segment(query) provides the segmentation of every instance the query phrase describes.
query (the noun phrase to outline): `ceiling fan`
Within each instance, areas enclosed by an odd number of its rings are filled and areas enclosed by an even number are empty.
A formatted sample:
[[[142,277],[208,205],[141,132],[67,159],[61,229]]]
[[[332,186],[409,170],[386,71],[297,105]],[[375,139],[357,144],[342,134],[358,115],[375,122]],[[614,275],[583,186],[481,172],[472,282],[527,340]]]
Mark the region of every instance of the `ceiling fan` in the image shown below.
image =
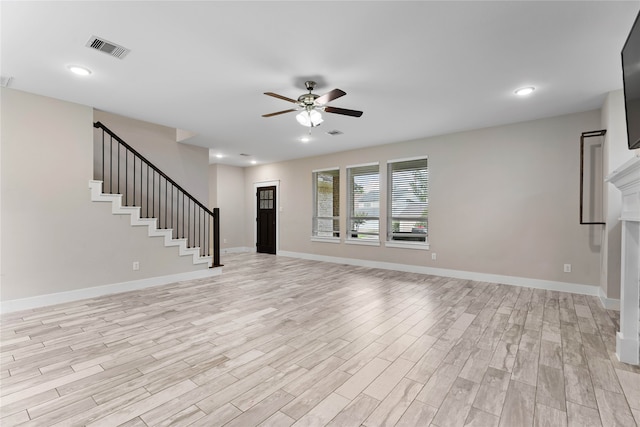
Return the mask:
[[[297,100],[292,99],[272,92],[265,92],[264,94],[290,102],[296,105],[294,108],[263,115],[261,117],[270,117],[282,114],[297,111],[301,112],[295,117],[301,125],[309,127],[314,127],[323,122],[321,111],[331,113],[357,117],[362,116],[363,112],[355,110],[333,107],[325,104],[345,95],[347,93],[339,89],[335,89],[325,94],[320,96],[311,92],[315,89],[316,82],[312,81],[306,81],[305,84],[308,93],[300,95]]]

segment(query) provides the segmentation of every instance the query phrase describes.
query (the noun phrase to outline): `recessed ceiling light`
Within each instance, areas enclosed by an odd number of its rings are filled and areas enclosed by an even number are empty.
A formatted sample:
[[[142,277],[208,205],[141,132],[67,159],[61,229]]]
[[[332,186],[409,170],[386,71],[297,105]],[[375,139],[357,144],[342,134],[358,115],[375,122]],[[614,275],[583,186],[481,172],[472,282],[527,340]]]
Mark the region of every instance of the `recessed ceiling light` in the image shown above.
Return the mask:
[[[302,137],[301,136],[300,141],[304,143],[308,143],[310,140],[310,138],[305,136],[306,137]]]
[[[535,88],[531,86],[529,87],[525,87],[517,89],[514,93],[519,96],[525,96],[529,95],[534,92]]]
[[[225,157],[221,154],[216,154],[216,155],[215,157],[219,159]]]
[[[253,165],[257,164],[257,161],[256,160],[252,160],[251,163],[251,164],[255,164]]]
[[[91,74],[92,72],[88,68],[76,65],[71,65],[67,67],[70,71],[77,75],[83,76],[87,76]]]

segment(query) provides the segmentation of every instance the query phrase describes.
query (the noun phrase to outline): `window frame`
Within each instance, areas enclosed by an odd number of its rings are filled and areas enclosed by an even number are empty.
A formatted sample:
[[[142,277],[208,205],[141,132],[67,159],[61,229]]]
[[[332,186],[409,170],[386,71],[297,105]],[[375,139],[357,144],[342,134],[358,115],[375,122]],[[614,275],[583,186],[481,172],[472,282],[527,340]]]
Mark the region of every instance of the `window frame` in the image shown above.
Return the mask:
[[[385,247],[424,250],[429,250],[429,236],[430,232],[428,211],[429,207],[429,192],[430,188],[429,183],[429,157],[426,155],[389,160],[386,162],[387,168],[387,180],[386,184],[387,188],[387,231]],[[426,160],[427,192],[426,205],[427,215],[418,217],[410,217],[411,221],[415,219],[417,221],[424,220],[426,223],[425,241],[406,241],[394,240],[394,234],[393,227],[394,219],[398,221],[405,220],[409,217],[398,217],[393,215],[394,202],[393,193],[394,181],[393,172],[393,164],[419,161]],[[417,237],[414,234],[409,237]]]
[[[381,175],[379,162],[366,163],[346,166],[347,205],[346,210],[346,228],[345,244],[351,244],[373,246],[380,246],[380,204],[381,200],[380,195],[380,183]],[[353,178],[353,169],[371,167],[376,165],[377,169],[378,181],[378,215],[374,217],[368,216],[366,217],[377,221],[378,223],[377,234],[365,233],[357,233],[360,234],[366,234],[376,237],[364,238],[352,237],[352,231],[350,225],[355,216],[357,218],[354,205]]]
[[[340,206],[338,206],[338,216],[326,217],[318,217],[318,174],[324,172],[337,172],[337,176],[339,177],[337,192],[338,202],[340,199],[340,181],[342,174],[339,166],[313,170],[312,171],[312,196],[313,200],[312,215],[312,226],[311,241],[330,243],[340,243],[342,234],[340,224]],[[338,230],[332,230],[333,236],[318,236],[317,224],[318,219],[330,219],[333,221],[337,221],[338,225]],[[333,190],[337,189],[334,185]]]

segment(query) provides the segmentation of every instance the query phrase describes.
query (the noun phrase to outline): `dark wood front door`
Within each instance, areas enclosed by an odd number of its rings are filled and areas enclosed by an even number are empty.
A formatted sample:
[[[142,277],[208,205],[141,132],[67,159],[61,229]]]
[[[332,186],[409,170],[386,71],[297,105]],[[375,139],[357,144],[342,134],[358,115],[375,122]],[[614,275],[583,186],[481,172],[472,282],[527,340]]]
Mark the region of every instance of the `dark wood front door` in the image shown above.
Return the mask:
[[[256,194],[257,200],[257,252],[261,253],[276,254],[276,186],[269,186],[267,187],[259,187]]]

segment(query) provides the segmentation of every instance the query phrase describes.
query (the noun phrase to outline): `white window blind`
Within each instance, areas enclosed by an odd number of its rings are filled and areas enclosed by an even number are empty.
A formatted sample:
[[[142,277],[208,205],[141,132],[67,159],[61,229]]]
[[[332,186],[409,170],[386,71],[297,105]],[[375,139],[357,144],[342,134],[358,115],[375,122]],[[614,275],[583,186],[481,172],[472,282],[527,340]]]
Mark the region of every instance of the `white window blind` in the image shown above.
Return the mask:
[[[313,224],[312,236],[317,237],[340,237],[339,222],[339,216],[340,208],[339,204],[340,196],[339,190],[340,186],[340,176],[339,169],[333,169],[313,172],[313,187],[314,201]]]
[[[416,159],[388,162],[388,171],[388,241],[422,242],[427,243],[428,233],[428,217],[429,195],[428,169],[427,158]]]
[[[355,166],[347,168],[348,181],[348,218],[347,225],[350,239],[379,240],[380,187],[379,186],[379,164],[369,165]]]

